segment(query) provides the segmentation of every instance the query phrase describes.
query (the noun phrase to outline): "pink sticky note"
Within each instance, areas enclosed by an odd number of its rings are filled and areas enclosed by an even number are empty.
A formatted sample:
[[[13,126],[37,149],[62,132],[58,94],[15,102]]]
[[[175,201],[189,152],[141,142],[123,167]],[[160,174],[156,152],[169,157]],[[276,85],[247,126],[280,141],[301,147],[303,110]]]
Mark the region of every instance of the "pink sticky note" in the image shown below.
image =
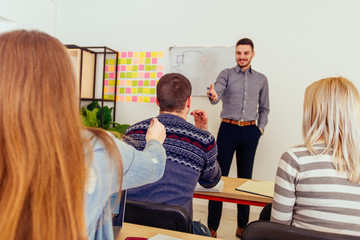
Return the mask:
[[[109,72],[108,68],[109,70],[108,65],[106,65],[105,68],[106,73],[108,70]]]
[[[138,80],[138,86],[144,86],[144,84],[143,80]]]
[[[133,52],[128,52],[128,57],[131,58],[133,57]]]
[[[132,102],[137,102],[137,96],[132,96]]]
[[[144,69],[144,65],[142,64],[139,65],[139,70],[143,71]]]
[[[155,103],[155,97],[150,97],[150,103]]]
[[[114,93],[115,92],[115,88],[113,87],[109,87],[108,90],[109,93]]]
[[[146,52],[146,58],[151,58],[151,52]]]
[[[131,88],[126,88],[126,93],[130,94],[131,92]]]
[[[150,86],[156,86],[156,81],[155,80],[151,80],[150,82]]]
[[[157,72],[157,78],[161,78],[163,75],[163,73],[161,72]]]
[[[152,64],[157,64],[157,58],[152,58]]]
[[[104,83],[105,86],[109,86],[109,80],[105,80]]]
[[[121,71],[126,71],[126,65],[121,65]]]
[[[150,73],[148,72],[145,73],[145,77],[146,79],[150,78]]]
[[[109,79],[115,79],[115,73],[109,73]]]
[[[126,52],[122,52],[121,54],[121,58],[126,58]]]

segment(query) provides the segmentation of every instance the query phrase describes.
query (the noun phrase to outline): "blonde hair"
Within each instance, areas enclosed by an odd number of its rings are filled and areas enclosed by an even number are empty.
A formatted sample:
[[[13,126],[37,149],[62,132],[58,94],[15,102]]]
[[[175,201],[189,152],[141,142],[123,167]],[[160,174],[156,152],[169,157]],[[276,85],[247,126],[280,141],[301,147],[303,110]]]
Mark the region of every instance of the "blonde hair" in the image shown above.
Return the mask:
[[[312,154],[332,154],[335,168],[341,173],[345,172],[352,183],[360,183],[360,116],[360,99],[359,94],[355,86],[348,79],[341,77],[323,79],[315,82],[306,88],[303,109],[303,135],[306,146]],[[325,142],[326,148],[321,152],[315,151],[314,144],[320,141]]]
[[[0,219],[1,239],[87,239],[87,233],[84,210],[85,204],[84,194],[89,160],[84,158],[84,148],[89,146],[89,139],[85,139],[83,132],[84,128],[80,120],[78,98],[73,67],[65,48],[58,40],[44,33],[33,31],[18,30],[0,35],[0,209],[1,215]],[[98,129],[90,129],[94,134],[102,139],[109,152],[113,157],[121,174],[122,168],[120,153],[115,149],[113,140],[105,133]]]

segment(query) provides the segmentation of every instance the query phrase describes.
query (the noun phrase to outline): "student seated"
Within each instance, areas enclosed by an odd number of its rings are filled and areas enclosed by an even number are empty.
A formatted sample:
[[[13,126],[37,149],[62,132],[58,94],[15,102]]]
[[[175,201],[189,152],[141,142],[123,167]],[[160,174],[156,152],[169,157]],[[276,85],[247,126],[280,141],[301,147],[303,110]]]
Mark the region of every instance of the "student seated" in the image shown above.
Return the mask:
[[[165,150],[162,145],[165,138],[165,130],[163,125],[155,118],[147,131],[145,147],[143,153],[99,129],[84,127],[80,118],[78,90],[72,62],[64,46],[56,39],[47,34],[36,31],[19,30],[0,35],[0,213],[1,239],[41,239],[45,240],[58,239],[113,239],[109,198],[112,194],[121,190],[156,181],[162,177],[166,158]]]
[[[164,146],[166,150],[167,158],[164,176],[157,182],[133,189],[128,190],[127,198],[131,200],[144,202],[164,204],[183,207],[193,216],[193,193],[198,181],[203,187],[210,188],[216,185],[221,180],[221,171],[216,160],[217,154],[217,148],[214,137],[207,131],[208,125],[208,117],[204,110],[196,110],[190,113],[194,116],[195,122],[195,126],[186,121],[189,111],[191,103],[191,92],[192,88],[189,80],[181,74],[173,73],[162,76],[158,82],[156,91],[157,95],[156,103],[160,108],[160,113],[157,117],[165,126],[167,136],[164,142]],[[126,133],[125,141],[140,150],[144,149],[145,145],[145,135],[151,120],[151,118],[135,124],[129,127]],[[202,235],[210,235],[208,228],[199,222],[193,222],[194,233]]]
[[[348,80],[342,77],[323,79],[315,82],[306,89],[303,110],[303,130],[304,144],[290,149],[282,155],[277,172],[274,198],[271,213],[271,221],[313,230],[350,235],[360,236],[360,129],[359,125],[360,103],[359,94],[355,86]]]

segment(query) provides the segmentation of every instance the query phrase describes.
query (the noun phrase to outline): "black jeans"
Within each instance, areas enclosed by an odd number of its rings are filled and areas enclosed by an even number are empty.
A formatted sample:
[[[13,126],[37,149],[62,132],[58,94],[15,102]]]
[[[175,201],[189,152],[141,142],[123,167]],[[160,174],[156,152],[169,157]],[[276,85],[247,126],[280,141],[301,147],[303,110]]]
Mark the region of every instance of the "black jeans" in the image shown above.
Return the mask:
[[[256,125],[248,126],[238,126],[233,124],[222,122],[220,126],[217,139],[218,153],[217,159],[221,168],[223,176],[228,176],[234,153],[236,151],[237,171],[237,177],[242,178],[247,178],[251,179],[252,175],[253,165],[256,150],[261,133],[259,129]],[[220,222],[222,210],[222,202],[216,201],[209,201],[208,210],[208,227],[216,231]],[[238,227],[245,227],[248,222],[249,216],[249,205],[243,205],[237,204],[238,214],[237,219],[238,223]]]

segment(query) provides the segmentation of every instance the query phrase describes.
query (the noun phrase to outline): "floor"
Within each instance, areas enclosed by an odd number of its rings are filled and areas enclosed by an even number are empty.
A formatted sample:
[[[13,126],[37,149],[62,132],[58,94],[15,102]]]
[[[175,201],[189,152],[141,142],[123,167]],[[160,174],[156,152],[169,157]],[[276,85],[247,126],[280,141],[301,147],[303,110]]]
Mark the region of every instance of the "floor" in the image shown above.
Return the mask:
[[[229,240],[239,240],[235,236],[236,226],[237,228],[236,217],[237,211],[236,204],[230,203],[224,203],[223,207],[223,211],[221,221],[217,233],[218,238]],[[193,212],[193,219],[197,221],[201,221],[203,224],[207,225],[207,207],[208,201],[201,199],[194,199]],[[262,208],[260,207],[251,206],[250,211],[249,222],[259,219],[259,214]]]

